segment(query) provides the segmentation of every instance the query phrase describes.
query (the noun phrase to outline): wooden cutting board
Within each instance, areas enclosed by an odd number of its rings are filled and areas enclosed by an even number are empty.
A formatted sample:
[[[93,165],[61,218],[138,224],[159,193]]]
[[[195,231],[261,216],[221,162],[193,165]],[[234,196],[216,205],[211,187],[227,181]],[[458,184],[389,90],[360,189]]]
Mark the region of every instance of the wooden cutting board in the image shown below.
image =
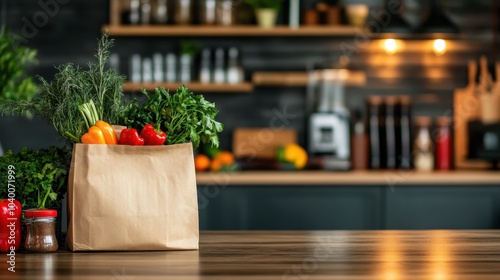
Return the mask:
[[[462,168],[467,154],[467,122],[475,113],[469,111],[468,108],[474,108],[475,106],[479,106],[479,100],[475,105],[473,101],[474,92],[476,85],[475,79],[477,72],[477,66],[476,61],[472,60],[468,62],[468,85],[464,88],[455,89],[454,94],[454,135],[455,153],[454,151],[455,163],[455,168]],[[469,101],[468,105],[464,104],[465,101]]]
[[[233,153],[238,158],[275,159],[275,150],[277,146],[292,143],[297,143],[297,132],[293,129],[282,129],[260,128],[236,128],[233,133]]]
[[[475,95],[475,91],[478,86],[475,79],[478,69],[476,61],[472,60],[468,62],[468,85],[464,88],[455,89],[454,94],[454,139],[454,148],[455,168],[485,168],[489,166],[485,161],[471,160],[467,160],[468,148],[468,136],[467,125],[470,120],[479,119],[481,114],[480,107],[480,100]],[[480,75],[486,75],[483,69]]]

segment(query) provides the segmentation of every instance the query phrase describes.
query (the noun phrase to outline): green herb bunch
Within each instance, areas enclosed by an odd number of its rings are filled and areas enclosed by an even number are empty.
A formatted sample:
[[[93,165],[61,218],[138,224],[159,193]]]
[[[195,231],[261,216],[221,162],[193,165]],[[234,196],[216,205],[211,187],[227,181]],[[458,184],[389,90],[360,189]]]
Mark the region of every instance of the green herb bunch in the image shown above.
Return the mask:
[[[246,3],[251,6],[255,9],[270,9],[279,10],[282,4],[282,0],[245,0]]]
[[[124,119],[122,123],[130,127],[141,129],[144,125],[149,123],[156,127],[161,129],[166,132],[168,136],[166,144],[176,144],[192,142],[194,148],[197,148],[201,142],[210,144],[218,148],[219,144],[218,133],[223,131],[223,125],[214,119],[218,113],[214,103],[209,102],[201,95],[196,95],[188,90],[183,84],[177,90],[175,94],[171,94],[164,88],[157,88],[154,92],[148,93],[145,89],[141,92],[147,96],[146,102],[141,106],[136,98],[126,107]]]
[[[0,109],[0,113],[12,115],[32,114],[40,116],[52,124],[61,137],[70,143],[78,143],[87,130],[86,119],[82,116],[81,105],[94,103],[98,118],[112,124],[117,124],[124,108],[124,104],[122,87],[125,80],[124,76],[117,74],[115,70],[106,68],[106,64],[109,58],[109,51],[113,44],[113,40],[104,33],[98,44],[98,48],[96,53],[97,63],[88,63],[88,69],[83,69],[70,63],[62,65],[56,67],[57,72],[50,83],[39,76],[41,94],[31,101],[8,102],[5,107]]]
[[[24,100],[32,100],[38,91],[38,89],[32,78],[26,75],[26,69],[30,64],[34,64],[36,61],[35,57],[37,52],[22,45],[20,43],[21,38],[11,33],[4,28],[0,26],[0,105],[1,107],[5,100],[13,100],[17,101]]]
[[[24,208],[44,208],[59,207],[63,196],[67,190],[68,172],[70,164],[71,154],[70,150],[65,147],[61,148],[53,146],[47,149],[43,149],[36,151],[25,147],[19,153],[15,154],[10,150],[5,153],[0,159],[0,182],[8,182],[8,165],[14,165],[15,179],[13,184],[15,188],[16,199],[19,200]],[[7,188],[0,188],[0,197],[7,197]]]

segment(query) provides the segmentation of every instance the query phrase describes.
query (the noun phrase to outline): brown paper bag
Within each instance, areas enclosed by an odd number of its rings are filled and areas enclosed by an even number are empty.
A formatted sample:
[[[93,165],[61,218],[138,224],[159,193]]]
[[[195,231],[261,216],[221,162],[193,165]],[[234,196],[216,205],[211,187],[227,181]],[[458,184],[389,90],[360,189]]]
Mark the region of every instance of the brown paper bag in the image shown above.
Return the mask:
[[[159,250],[179,250],[198,249],[199,234],[197,194],[192,145],[185,144],[162,146],[91,145],[75,144],[70,169],[68,191],[68,214],[69,222],[67,234],[67,244],[72,251],[90,251],[94,250],[113,251]]]

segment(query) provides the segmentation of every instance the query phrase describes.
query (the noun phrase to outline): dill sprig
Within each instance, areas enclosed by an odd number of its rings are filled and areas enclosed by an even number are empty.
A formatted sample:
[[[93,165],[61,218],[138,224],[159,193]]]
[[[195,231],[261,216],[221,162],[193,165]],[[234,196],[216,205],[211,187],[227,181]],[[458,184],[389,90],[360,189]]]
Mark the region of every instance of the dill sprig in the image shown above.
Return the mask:
[[[117,74],[115,70],[107,68],[106,64],[109,58],[110,49],[113,45],[114,40],[110,39],[107,34],[103,34],[99,41],[96,55],[97,63],[88,63],[88,69],[83,69],[70,63],[56,66],[57,72],[50,82],[39,76],[40,86],[40,94],[31,101],[9,101],[0,109],[0,113],[8,115],[38,115],[53,125],[58,134],[70,143],[78,143],[87,130],[89,124],[78,108],[83,104],[94,103],[97,114],[102,120],[115,125],[119,120],[125,105],[122,88],[125,77]]]

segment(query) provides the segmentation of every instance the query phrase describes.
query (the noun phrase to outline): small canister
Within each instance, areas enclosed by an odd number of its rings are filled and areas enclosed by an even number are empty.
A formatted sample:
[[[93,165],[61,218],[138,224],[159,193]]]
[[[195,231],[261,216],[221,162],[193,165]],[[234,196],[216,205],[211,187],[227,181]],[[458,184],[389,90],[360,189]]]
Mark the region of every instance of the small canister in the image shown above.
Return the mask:
[[[50,209],[32,209],[24,211],[24,214],[26,226],[26,232],[25,249],[30,252],[40,253],[55,252],[58,248],[58,244],[56,236],[56,225],[57,211]]]

